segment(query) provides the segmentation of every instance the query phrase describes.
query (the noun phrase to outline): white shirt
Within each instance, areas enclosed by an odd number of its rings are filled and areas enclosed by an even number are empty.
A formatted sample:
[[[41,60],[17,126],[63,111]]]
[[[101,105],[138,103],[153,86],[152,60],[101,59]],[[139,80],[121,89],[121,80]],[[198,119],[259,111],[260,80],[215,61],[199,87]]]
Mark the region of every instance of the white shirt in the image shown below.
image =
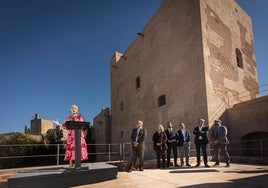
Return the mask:
[[[140,128],[137,128],[137,132],[136,139],[135,138],[136,142],[138,141],[138,137],[140,130]]]
[[[183,138],[184,136],[184,141],[186,141],[186,137],[185,134],[186,130],[181,130],[182,132]]]

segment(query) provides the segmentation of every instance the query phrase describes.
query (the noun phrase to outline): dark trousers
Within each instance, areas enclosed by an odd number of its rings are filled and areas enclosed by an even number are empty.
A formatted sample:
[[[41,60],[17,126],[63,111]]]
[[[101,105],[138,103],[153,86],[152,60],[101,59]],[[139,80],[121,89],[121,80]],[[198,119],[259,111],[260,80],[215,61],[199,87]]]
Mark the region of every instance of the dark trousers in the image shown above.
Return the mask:
[[[127,167],[128,170],[132,170],[132,169],[134,166],[136,162],[137,158],[139,158],[139,168],[143,168],[144,160],[144,149],[141,147],[132,147],[132,154],[131,159],[128,165],[128,169]]]
[[[171,165],[170,164],[170,160],[171,152],[172,150],[174,157],[174,162],[176,166],[177,164],[177,153],[178,155],[177,150],[177,143],[175,142],[173,143],[168,143],[167,156],[167,166]]]
[[[223,155],[224,155],[225,161],[227,164],[230,163],[230,159],[229,154],[227,150],[227,144],[223,144],[217,143],[216,145],[215,143],[213,147],[215,156],[216,163],[219,163],[220,161],[220,150]]]
[[[160,150],[156,150],[157,164],[157,168],[161,168],[159,167],[165,168],[165,164],[166,150],[164,150],[158,149]]]
[[[206,151],[207,144],[196,144],[196,149],[197,163],[200,164],[200,155],[201,151],[199,150],[203,150],[202,151],[204,162],[204,164],[207,164],[208,160],[207,159],[207,149]]]

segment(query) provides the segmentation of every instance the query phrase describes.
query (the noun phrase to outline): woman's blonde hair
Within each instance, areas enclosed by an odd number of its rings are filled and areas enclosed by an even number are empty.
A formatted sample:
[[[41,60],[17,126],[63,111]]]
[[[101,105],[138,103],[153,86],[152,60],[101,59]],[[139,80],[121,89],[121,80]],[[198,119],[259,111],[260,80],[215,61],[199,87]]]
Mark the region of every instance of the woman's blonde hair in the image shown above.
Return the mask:
[[[163,125],[159,124],[158,125],[158,130],[161,130],[159,131],[164,132],[164,128]]]

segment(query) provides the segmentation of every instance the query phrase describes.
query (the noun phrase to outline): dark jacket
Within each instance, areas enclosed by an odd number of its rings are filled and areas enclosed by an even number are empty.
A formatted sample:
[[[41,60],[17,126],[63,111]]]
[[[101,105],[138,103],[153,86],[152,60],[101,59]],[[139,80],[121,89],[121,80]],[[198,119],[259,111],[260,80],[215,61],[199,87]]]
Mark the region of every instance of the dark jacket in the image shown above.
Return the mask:
[[[184,140],[186,141],[188,146],[190,146],[190,142],[191,136],[189,130],[185,129],[185,138],[184,137],[182,133],[182,130],[178,130],[177,133],[178,143],[178,147],[182,147],[184,142]]]
[[[144,150],[145,146],[145,140],[147,133],[147,131],[143,128],[141,128],[138,135],[138,141],[137,139],[138,145],[137,147],[143,148]],[[132,143],[135,141],[136,141],[137,132],[137,128],[134,128],[132,131],[131,135],[131,139]]]
[[[168,146],[172,144],[176,144],[177,146],[177,139],[175,128],[174,130],[173,128],[171,134],[167,128],[165,131],[165,132],[167,136],[167,144]],[[170,142],[170,140],[172,140],[175,139],[176,141],[174,142]]]
[[[156,131],[153,135],[152,140],[154,145],[154,149],[155,151],[166,150],[168,148],[166,143],[167,139],[166,133],[165,132],[161,132],[159,133]],[[157,143],[161,143],[161,145],[159,146],[157,146]]]
[[[218,126],[213,126],[211,129],[210,133],[210,137],[212,142],[217,141],[221,144],[229,144],[229,141],[227,137],[227,132],[228,132],[226,127],[222,125]]]
[[[195,127],[193,131],[193,133],[195,136],[195,138],[194,143],[198,145],[207,145],[209,143],[208,136],[207,137],[208,133],[208,127],[203,126],[200,132],[199,127],[200,126],[196,127]]]

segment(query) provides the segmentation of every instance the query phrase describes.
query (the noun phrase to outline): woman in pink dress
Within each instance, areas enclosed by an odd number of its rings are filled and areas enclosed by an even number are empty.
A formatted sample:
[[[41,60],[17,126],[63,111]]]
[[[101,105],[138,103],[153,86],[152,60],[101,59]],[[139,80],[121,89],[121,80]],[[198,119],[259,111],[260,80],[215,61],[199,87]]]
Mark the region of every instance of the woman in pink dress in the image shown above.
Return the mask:
[[[75,159],[75,130],[68,130],[68,132],[66,140],[66,148],[64,161],[69,161],[69,167],[73,168],[73,162]],[[78,106],[76,105],[72,105],[70,109],[71,115],[66,118],[64,123],[63,125],[65,128],[65,122],[68,121],[75,121],[84,122],[84,120],[83,116],[79,115],[78,112]],[[84,132],[85,131],[81,130],[81,160],[87,160],[88,158],[87,147],[86,142],[84,136]]]

